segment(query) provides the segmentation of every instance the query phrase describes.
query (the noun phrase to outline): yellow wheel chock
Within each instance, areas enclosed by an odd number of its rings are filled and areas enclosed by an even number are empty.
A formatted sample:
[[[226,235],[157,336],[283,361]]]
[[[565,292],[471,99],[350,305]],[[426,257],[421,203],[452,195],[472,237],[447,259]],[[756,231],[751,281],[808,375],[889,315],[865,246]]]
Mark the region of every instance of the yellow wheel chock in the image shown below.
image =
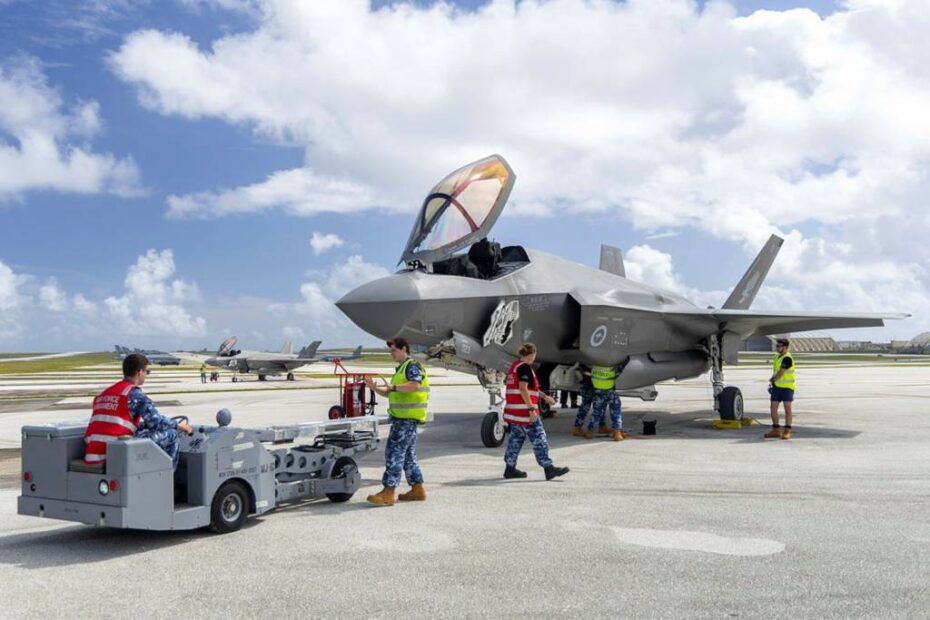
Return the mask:
[[[757,423],[754,418],[748,417],[744,417],[739,420],[724,420],[718,419],[713,422],[713,427],[718,430],[727,429],[739,429]]]

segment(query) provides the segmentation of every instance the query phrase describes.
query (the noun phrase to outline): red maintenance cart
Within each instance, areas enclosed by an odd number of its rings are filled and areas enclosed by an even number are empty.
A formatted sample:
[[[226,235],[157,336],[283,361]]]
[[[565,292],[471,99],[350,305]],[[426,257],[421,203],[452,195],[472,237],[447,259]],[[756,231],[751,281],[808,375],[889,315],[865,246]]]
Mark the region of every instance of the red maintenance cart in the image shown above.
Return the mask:
[[[375,392],[367,388],[364,381],[366,377],[378,377],[378,373],[351,372],[346,369],[340,360],[336,359],[334,363],[334,372],[339,382],[339,394],[340,404],[332,406],[329,410],[328,417],[332,420],[350,417],[358,417],[368,415],[374,415],[377,402]]]

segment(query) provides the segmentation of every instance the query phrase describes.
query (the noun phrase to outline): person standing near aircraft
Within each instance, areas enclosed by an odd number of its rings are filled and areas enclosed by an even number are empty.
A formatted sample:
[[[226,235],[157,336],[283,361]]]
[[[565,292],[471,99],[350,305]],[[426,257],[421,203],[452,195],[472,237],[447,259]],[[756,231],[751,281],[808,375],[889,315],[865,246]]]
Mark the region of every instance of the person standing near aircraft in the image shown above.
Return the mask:
[[[795,365],[793,357],[789,351],[790,340],[782,338],[777,340],[776,347],[776,354],[773,360],[773,373],[769,381],[770,401],[770,410],[773,428],[763,436],[766,438],[780,438],[786,440],[791,439],[793,400],[796,388],[795,373]],[[784,430],[780,432],[779,419],[779,403],[783,403],[785,412],[785,423]]]
[[[591,368],[592,383],[594,390],[593,411],[588,427],[588,431],[583,435],[587,438],[593,437],[593,431],[595,423],[599,425],[597,433],[602,434],[609,434],[614,441],[621,441],[625,438],[622,429],[622,415],[620,399],[615,387],[616,380],[618,375],[618,366],[600,366],[596,365]],[[607,428],[604,423],[606,410],[609,405],[611,413],[611,428]]]
[[[365,378],[366,386],[380,395],[388,397],[389,403],[388,413],[391,417],[391,429],[385,448],[385,472],[382,479],[383,489],[379,493],[368,496],[367,501],[373,504],[391,506],[395,503],[395,490],[399,483],[402,471],[411,486],[411,490],[396,497],[402,501],[426,501],[423,475],[416,456],[417,427],[426,422],[429,393],[429,380],[422,364],[410,357],[408,342],[402,338],[394,338],[387,342],[391,357],[398,365],[389,385],[383,377],[384,387],[376,386],[370,376]]]
[[[200,369],[201,383],[204,384],[207,382],[207,368],[205,363],[202,363]]]
[[[122,363],[124,379],[104,390],[93,400],[93,411],[84,438],[86,446],[85,463],[90,465],[106,463],[106,445],[122,436],[150,439],[166,452],[176,466],[178,462],[178,430],[191,435],[193,429],[189,423],[172,420],[159,413],[152,402],[143,392],[141,388],[150,372],[148,359],[143,354],[133,353],[126,356]]]
[[[593,402],[594,394],[594,389],[592,383],[591,368],[586,365],[580,365],[578,371],[581,375],[581,388],[580,392],[581,396],[581,403],[578,408],[573,428],[573,436],[586,437],[586,433],[583,429],[586,418]]]
[[[527,473],[516,468],[519,453],[526,439],[529,438],[538,464],[544,469],[546,479],[550,480],[568,473],[570,468],[555,466],[549,455],[549,448],[546,434],[537,407],[539,397],[545,400],[551,405],[555,405],[555,399],[540,392],[538,379],[532,365],[536,358],[537,348],[533,343],[524,343],[518,351],[520,358],[513,362],[507,374],[505,389],[505,405],[503,415],[504,421],[510,424],[510,435],[504,457],[505,463],[504,479],[527,478]]]

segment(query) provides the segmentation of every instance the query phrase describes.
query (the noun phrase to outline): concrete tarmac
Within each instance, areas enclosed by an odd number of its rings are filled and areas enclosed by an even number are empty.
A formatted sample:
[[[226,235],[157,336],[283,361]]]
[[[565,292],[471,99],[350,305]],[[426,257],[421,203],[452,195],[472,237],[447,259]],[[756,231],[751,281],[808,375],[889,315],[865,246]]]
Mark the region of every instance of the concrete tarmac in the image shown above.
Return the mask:
[[[624,401],[625,426],[635,434],[624,442],[571,437],[572,413],[566,411],[545,422],[555,462],[572,468],[566,477],[546,483],[527,445],[518,465],[530,473],[527,480],[503,481],[502,449],[483,448],[478,429],[486,401],[479,388],[450,385],[433,390],[434,420],[419,437],[419,452],[430,496],[426,502],[371,508],[363,498],[380,488],[383,452],[361,461],[366,486],[348,503],[313,502],[252,519],[241,532],[221,536],[205,532],[152,533],[101,529],[15,515],[16,481],[0,489],[0,617],[62,617],[88,613],[104,617],[256,616],[365,617],[923,617],[930,608],[930,522],[930,464],[929,367],[800,368],[794,440],[763,440],[765,425],[723,432],[711,429],[710,386],[706,378],[661,386],[655,403]],[[218,406],[228,406],[239,425],[267,424],[318,418],[333,390],[273,390],[264,392],[161,395],[181,402],[164,410],[205,421]],[[766,368],[727,369],[727,381],[744,389],[749,415],[767,421]],[[0,413],[0,427],[7,429],[6,418],[50,420],[63,412],[42,410]],[[658,420],[658,436],[640,436],[642,418]]]

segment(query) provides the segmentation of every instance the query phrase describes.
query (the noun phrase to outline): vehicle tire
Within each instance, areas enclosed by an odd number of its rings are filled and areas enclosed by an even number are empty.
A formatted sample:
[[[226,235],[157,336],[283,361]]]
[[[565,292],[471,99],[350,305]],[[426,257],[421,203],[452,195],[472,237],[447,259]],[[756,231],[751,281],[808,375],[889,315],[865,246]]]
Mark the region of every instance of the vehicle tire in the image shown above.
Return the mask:
[[[540,416],[545,419],[554,416],[552,408],[543,398],[539,398],[537,405]]]
[[[500,446],[503,442],[506,430],[505,426],[501,421],[498,412],[494,411],[490,411],[483,418],[481,429],[481,438],[484,446],[491,448]]]
[[[258,376],[258,380],[261,381],[266,381],[267,378],[266,375],[260,374]]]
[[[722,420],[741,420],[743,416],[744,408],[743,398],[740,389],[734,386],[728,386],[723,389],[719,396],[719,415]]]
[[[294,374],[289,372],[288,374],[287,372],[287,381],[294,381],[295,379]]]
[[[238,380],[237,376],[233,376],[232,378],[232,382],[234,383],[238,382]]]
[[[357,469],[357,464],[352,458],[344,456],[338,458],[335,463],[331,473],[330,478],[335,478],[341,476],[350,469]],[[342,503],[348,501],[355,493],[330,493],[326,495],[331,502],[338,503]]]
[[[211,507],[211,521],[210,526],[213,531],[221,534],[233,532],[240,529],[248,515],[249,507],[249,495],[243,483],[236,481],[230,481],[220,487],[214,496]]]
[[[333,405],[329,410],[328,415],[328,419],[333,420],[340,419],[345,417],[345,412],[343,408],[339,405]]]

